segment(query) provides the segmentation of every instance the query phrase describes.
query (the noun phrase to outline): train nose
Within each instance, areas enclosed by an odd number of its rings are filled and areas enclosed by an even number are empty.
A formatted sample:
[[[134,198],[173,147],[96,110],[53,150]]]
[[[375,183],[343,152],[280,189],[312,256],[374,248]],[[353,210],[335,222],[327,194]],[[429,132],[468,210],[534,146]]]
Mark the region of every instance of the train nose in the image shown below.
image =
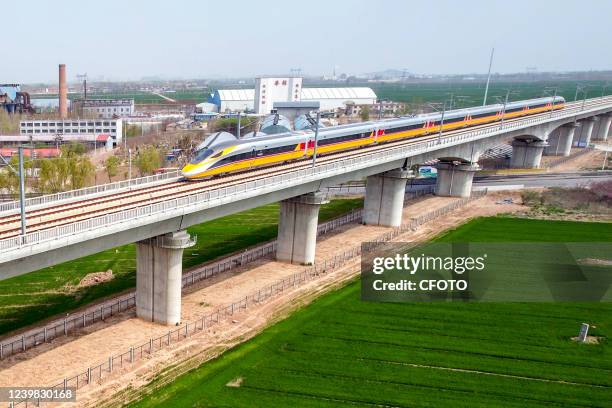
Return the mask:
[[[197,174],[198,171],[197,166],[196,166],[192,164],[188,164],[181,170],[181,174],[185,177],[189,178],[192,177]]]

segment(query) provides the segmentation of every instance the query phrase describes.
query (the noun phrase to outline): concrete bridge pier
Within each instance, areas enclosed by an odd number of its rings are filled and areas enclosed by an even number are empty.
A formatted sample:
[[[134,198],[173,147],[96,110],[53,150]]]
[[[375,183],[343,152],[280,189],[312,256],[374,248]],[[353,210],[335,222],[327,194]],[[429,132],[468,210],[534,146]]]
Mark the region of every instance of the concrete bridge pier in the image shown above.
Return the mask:
[[[137,268],[136,297],[136,314],[141,319],[167,325],[175,325],[181,321],[182,257],[184,249],[195,244],[186,230],[169,233],[137,242],[136,247]]]
[[[396,227],[401,225],[404,199],[407,179],[412,176],[412,171],[404,169],[397,169],[368,177],[366,183],[366,189],[364,203],[364,212],[363,223],[369,225],[378,225],[388,227]]]
[[[610,126],[612,122],[612,115],[608,114],[609,115],[601,115],[599,118],[599,123],[600,125],[598,129],[597,133],[593,139],[594,140],[602,141],[606,141],[608,137]]]
[[[570,156],[572,144],[577,124],[573,122],[562,126],[556,130],[554,138],[549,138],[549,146],[545,147],[544,154],[554,156]]]
[[[576,146],[583,147],[588,147],[591,140],[593,131],[594,125],[597,120],[597,117],[589,117],[591,118],[586,118],[581,121],[582,129],[576,144]]]
[[[439,196],[458,197],[470,197],[472,188],[472,184],[474,173],[480,169],[477,163],[471,163],[441,162],[436,165],[437,171],[437,176],[435,190],[435,194]]]
[[[327,198],[322,192],[313,192],[281,201],[280,206],[280,214],[278,230],[278,239],[276,257],[278,261],[300,264],[309,265],[314,263],[318,222],[318,217],[320,206],[328,202]]]
[[[549,143],[538,140],[525,140],[515,139],[512,143],[512,156],[510,162],[510,168],[539,168],[544,149],[548,146]]]

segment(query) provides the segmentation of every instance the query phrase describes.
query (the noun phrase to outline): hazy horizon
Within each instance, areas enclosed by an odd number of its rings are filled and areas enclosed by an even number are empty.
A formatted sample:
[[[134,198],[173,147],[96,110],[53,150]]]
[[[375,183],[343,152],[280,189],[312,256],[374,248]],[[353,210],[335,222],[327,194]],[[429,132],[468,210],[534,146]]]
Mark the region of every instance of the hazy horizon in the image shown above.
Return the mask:
[[[303,75],[330,75],[336,66],[336,73],[358,74],[395,69],[418,74],[455,74],[486,73],[491,47],[495,47],[494,73],[525,72],[526,67],[536,67],[537,71],[575,71],[606,70],[612,68],[612,53],[608,52],[612,30],[605,17],[612,14],[612,2],[540,1],[516,0],[510,9],[503,3],[475,0],[458,3],[446,0],[431,4],[394,1],[372,1],[287,3],[272,1],[242,4],[233,8],[217,2],[179,0],[171,3],[139,0],[128,2],[108,0],[96,7],[73,0],[34,1],[6,5],[5,32],[19,34],[5,39],[3,46],[4,65],[0,79],[1,83],[51,83],[57,81],[57,64],[67,64],[69,82],[75,81],[77,73],[87,73],[91,80],[125,81],[153,77],[164,79],[234,78],[290,72],[291,68],[301,68]]]

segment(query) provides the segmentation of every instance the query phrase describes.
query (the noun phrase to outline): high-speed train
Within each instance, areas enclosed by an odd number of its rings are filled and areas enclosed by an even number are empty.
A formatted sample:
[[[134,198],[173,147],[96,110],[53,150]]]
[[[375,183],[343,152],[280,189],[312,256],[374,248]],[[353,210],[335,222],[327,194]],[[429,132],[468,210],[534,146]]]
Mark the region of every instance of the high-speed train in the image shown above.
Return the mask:
[[[442,113],[436,113],[400,118],[321,128],[317,140],[317,154],[324,155],[328,153],[350,150],[382,143],[421,137],[439,132],[442,123],[443,131],[480,125],[498,121],[505,120],[564,108],[565,98],[557,96],[508,103],[505,107],[501,104],[497,104],[480,107],[446,111],[442,122]],[[283,133],[240,140],[236,139],[207,144],[197,151],[193,160],[182,169],[182,175],[187,179],[196,180],[209,178],[213,176],[236,172],[309,158],[314,154],[314,132],[310,130]]]

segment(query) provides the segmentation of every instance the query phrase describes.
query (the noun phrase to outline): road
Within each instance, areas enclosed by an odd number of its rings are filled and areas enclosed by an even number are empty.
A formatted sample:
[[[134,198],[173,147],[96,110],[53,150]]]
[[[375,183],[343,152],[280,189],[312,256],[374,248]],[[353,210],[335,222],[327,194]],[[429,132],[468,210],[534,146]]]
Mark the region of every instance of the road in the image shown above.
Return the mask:
[[[478,176],[474,177],[473,186],[476,189],[488,188],[499,189],[505,188],[510,189],[532,188],[559,187],[569,188],[574,187],[582,187],[593,182],[608,180],[612,180],[612,171],[577,171],[575,172],[543,173],[508,175],[498,175]],[[411,187],[408,183],[407,190],[417,190],[436,183],[434,177],[429,179],[417,179]]]
[[[169,102],[174,103],[178,102],[176,100],[168,97],[160,93],[151,91],[153,92],[150,92],[154,95],[158,96],[168,101]]]
[[[543,173],[523,175],[483,176],[479,177],[475,177],[473,184],[476,187],[495,187],[520,185],[526,188],[533,187],[563,187],[567,188],[584,186],[594,182],[608,180],[612,180],[612,171],[579,171],[581,172],[561,173]]]

